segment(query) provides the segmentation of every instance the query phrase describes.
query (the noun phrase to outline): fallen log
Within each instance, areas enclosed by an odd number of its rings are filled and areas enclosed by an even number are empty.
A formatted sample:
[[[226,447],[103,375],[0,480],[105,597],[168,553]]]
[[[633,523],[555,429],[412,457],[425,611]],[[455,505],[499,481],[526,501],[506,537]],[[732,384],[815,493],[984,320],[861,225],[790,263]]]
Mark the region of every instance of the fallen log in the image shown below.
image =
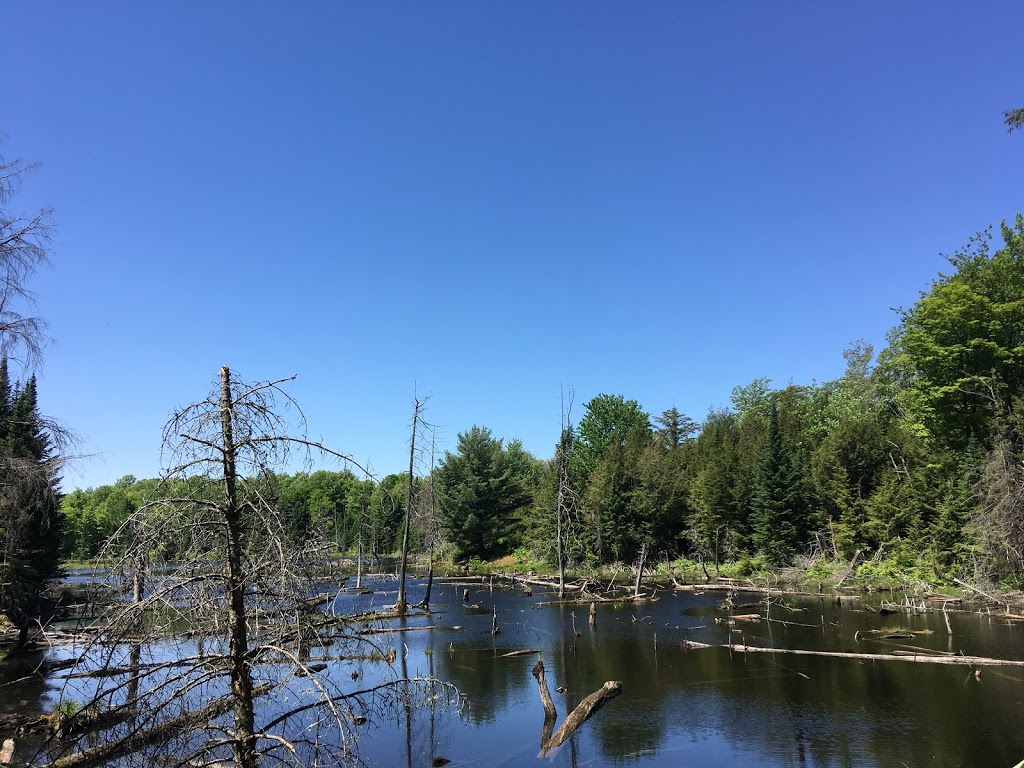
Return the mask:
[[[522,650],[518,650],[505,653],[501,655],[501,658],[515,657],[520,656],[529,655],[542,652],[538,649],[526,649]]]
[[[527,585],[540,586],[551,588],[556,590],[560,587],[557,581],[553,581],[527,577],[505,575],[501,577],[516,582],[520,582]],[[582,588],[576,584],[567,583],[563,585],[565,591],[578,591]]]
[[[573,605],[582,605],[596,603],[629,603],[656,602],[661,599],[655,595],[642,595],[638,598],[634,597],[632,594],[620,597],[612,598],[608,598],[601,596],[587,593],[579,596],[578,598],[565,600],[542,601],[534,604],[536,606]]]
[[[368,628],[356,631],[356,635],[366,635],[409,632],[416,631],[423,631],[439,629],[446,629],[457,630],[462,628],[458,626],[450,627],[445,627],[434,625],[428,626],[414,627]]]
[[[933,655],[911,652],[903,656],[903,652],[894,652],[890,654],[859,653],[778,648],[773,648],[732,643],[723,645],[715,645],[689,641],[682,641],[685,648],[728,648],[731,652],[800,655],[835,658],[842,658],[863,661],[905,661],[922,663],[975,666],[1017,666],[1024,667],[1024,660],[1012,660],[960,655]]]
[[[106,742],[94,747],[59,758],[49,764],[47,768],[92,768],[168,740],[180,733],[207,724],[216,718],[230,711],[235,705],[235,699],[230,696],[225,696],[198,710],[187,712],[146,730],[132,733],[122,738]],[[269,693],[273,686],[268,683],[257,687],[254,691],[254,695],[259,696]]]
[[[548,742],[546,750],[542,753],[556,749],[573,736],[582,724],[591,717],[606,703],[622,693],[622,683],[618,681],[606,681],[602,687],[583,700],[566,718],[559,729],[555,733]]]

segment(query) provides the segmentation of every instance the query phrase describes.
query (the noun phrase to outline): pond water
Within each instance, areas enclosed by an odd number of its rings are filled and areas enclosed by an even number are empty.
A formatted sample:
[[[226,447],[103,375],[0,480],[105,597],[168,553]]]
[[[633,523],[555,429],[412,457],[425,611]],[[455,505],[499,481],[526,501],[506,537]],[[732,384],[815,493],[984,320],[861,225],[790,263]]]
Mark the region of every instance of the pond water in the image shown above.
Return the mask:
[[[447,582],[435,588],[432,615],[408,618],[406,626],[435,625],[438,629],[387,635],[410,673],[432,674],[457,686],[468,702],[462,714],[417,711],[405,722],[371,732],[360,745],[363,755],[385,765],[422,766],[441,755],[457,766],[577,765],[814,767],[822,768],[1015,766],[1024,756],[1024,667],[984,667],[980,678],[967,666],[731,652],[724,648],[684,650],[682,640],[719,644],[729,641],[754,645],[848,652],[886,653],[906,646],[1024,660],[1024,625],[969,612],[949,612],[951,637],[940,610],[879,615],[855,601],[838,604],[820,598],[787,598],[788,607],[758,603],[758,595],[737,594],[735,614],[759,612],[776,621],[737,624],[742,633],[713,621],[730,613],[719,608],[724,593],[661,592],[657,603],[598,604],[595,629],[588,625],[588,605],[544,605],[556,596],[534,586],[532,598],[502,584]],[[623,694],[600,710],[554,757],[538,758],[543,718],[536,682],[530,673],[537,656],[503,657],[504,652],[539,649],[560,717],[609,679],[623,682]],[[334,605],[341,612],[394,601],[394,591],[368,596],[341,595]],[[917,633],[913,639],[882,640],[872,629],[907,629]],[[477,609],[466,609],[462,596],[466,587]],[[492,609],[496,611],[500,635],[491,635]]]
[[[720,645],[726,643],[860,653],[886,653],[915,647],[1024,661],[1024,624],[968,611],[949,611],[950,636],[941,610],[878,614],[878,595],[839,604],[827,599],[791,596],[767,606],[761,594],[738,593],[732,612],[719,607],[725,594],[661,591],[657,603],[598,603],[595,628],[588,625],[588,605],[554,604],[555,594],[535,586],[531,597],[503,581],[435,580],[431,613],[388,623],[386,627],[434,628],[368,636],[379,648],[396,650],[394,662],[360,660],[338,663],[331,671],[359,690],[396,676],[432,676],[454,685],[463,697],[461,708],[422,699],[416,706],[394,707],[359,728],[359,751],[364,760],[383,766],[429,766],[437,756],[450,760],[449,766],[723,766],[837,768],[1014,766],[1024,758],[1024,667],[984,666],[979,677],[968,666],[735,652],[726,648],[686,649],[684,640]],[[541,654],[560,721],[575,704],[609,680],[621,681],[624,689],[554,754],[539,757],[543,715],[536,682],[530,673],[538,654],[505,658],[507,652],[533,648]],[[380,576],[363,582],[373,593],[340,592],[327,609],[340,613],[363,612],[395,603],[397,581]],[[46,689],[38,683],[8,689],[0,698],[28,706],[53,706],[59,681],[53,680]],[[765,615],[772,621],[715,623],[731,613]],[[877,630],[910,629],[914,638],[883,640]],[[419,601],[425,582],[412,580],[409,600]],[[500,635],[490,633],[495,612]]]

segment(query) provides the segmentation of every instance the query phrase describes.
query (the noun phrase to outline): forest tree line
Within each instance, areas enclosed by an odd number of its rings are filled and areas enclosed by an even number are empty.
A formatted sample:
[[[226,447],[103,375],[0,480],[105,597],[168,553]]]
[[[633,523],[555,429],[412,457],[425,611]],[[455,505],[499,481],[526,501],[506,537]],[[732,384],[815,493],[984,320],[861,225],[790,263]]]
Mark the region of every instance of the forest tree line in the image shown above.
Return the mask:
[[[733,388],[728,406],[712,410],[699,423],[672,406],[651,414],[622,394],[601,394],[584,404],[578,424],[566,424],[552,458],[535,458],[516,440],[505,440],[476,425],[459,434],[456,448],[413,479],[413,548],[426,552],[431,541],[455,561],[495,559],[516,552],[554,564],[559,508],[566,561],[586,565],[635,561],[642,548],[658,559],[689,558],[711,570],[726,562],[746,561],[777,567],[814,552],[842,560],[875,558],[934,579],[951,573],[1024,587],[1024,221],[1019,214],[1013,225],[1001,225],[1002,244],[993,250],[989,233],[980,234],[950,258],[951,274],[940,274],[912,307],[901,312],[880,354],[861,341],[844,351],[845,373],[833,381],[776,387],[765,377]],[[371,480],[348,471],[320,471],[272,477],[272,493],[295,541],[317,536],[340,552],[380,555],[398,550],[408,498],[406,473]],[[80,559],[95,557],[116,526],[153,494],[174,491],[153,481],[126,477],[111,486],[71,492],[62,499],[66,523],[65,556]]]

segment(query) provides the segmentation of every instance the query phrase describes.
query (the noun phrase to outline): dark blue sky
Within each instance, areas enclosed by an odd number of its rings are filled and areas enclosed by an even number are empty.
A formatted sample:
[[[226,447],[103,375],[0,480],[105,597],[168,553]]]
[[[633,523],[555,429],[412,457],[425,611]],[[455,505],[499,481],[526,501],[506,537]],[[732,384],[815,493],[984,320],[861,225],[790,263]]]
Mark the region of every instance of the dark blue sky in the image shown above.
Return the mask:
[[[299,374],[291,392],[305,409],[311,432],[384,473],[402,469],[413,390],[432,396],[426,418],[443,427],[444,447],[454,448],[456,433],[478,423],[546,458],[558,437],[561,389],[575,389],[575,418],[598,392],[622,394],[655,413],[674,405],[699,421],[711,405],[727,405],[731,388],[764,375],[778,385],[835,379],[843,370],[842,350],[860,337],[882,348],[897,306],[909,305],[972,233],[1024,209],[1024,134],[1006,134],[1001,111],[1024,104],[1020,3],[588,2],[252,3],[18,2],[5,6],[0,129],[8,138],[3,154],[43,162],[13,203],[18,209],[54,205],[59,232],[53,267],[33,283],[55,340],[40,380],[41,406],[82,434],[82,452],[97,454],[65,473],[67,488],[158,474],[160,427],[173,408],[202,396],[224,363],[253,380]]]

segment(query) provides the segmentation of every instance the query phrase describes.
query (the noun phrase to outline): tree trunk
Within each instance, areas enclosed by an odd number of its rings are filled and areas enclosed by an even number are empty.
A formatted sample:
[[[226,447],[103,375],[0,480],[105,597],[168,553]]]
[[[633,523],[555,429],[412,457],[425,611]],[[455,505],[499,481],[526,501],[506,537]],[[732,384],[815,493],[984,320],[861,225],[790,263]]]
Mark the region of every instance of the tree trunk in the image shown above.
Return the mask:
[[[361,502],[357,536],[358,536],[357,545],[357,573],[356,588],[361,590],[362,563],[363,555],[363,524],[365,516],[365,502]]]
[[[420,416],[421,400],[414,398],[414,412],[410,444],[409,465],[407,483],[407,500],[405,514],[401,563],[398,594],[396,605],[396,610],[399,616],[404,616],[408,609],[406,591],[407,561],[408,557],[411,519],[413,498],[413,480],[416,434]]]
[[[565,560],[563,528],[565,520],[569,489],[569,480],[568,473],[569,457],[572,445],[572,429],[567,427],[563,429],[559,447],[559,467],[558,490],[556,502],[556,554],[558,565],[559,586],[558,591],[559,599],[563,599],[565,592]]]
[[[248,640],[245,604],[245,583],[242,562],[244,536],[242,516],[237,504],[237,479],[233,427],[233,403],[229,370],[227,366],[221,368],[221,420],[224,485],[223,512],[226,525],[227,543],[227,587],[229,595],[229,629],[230,643],[228,659],[232,696],[234,700],[234,746],[238,768],[257,768],[254,708],[254,689],[248,655]]]
[[[541,744],[541,757],[545,756],[552,750],[556,749],[573,736],[582,724],[592,716],[606,703],[622,693],[622,683],[617,681],[607,681],[602,687],[580,702],[572,712],[566,717],[558,731],[551,735],[554,724],[557,719],[557,711],[552,700],[547,686],[543,662],[539,659],[531,672],[536,679],[545,715]]]
[[[640,598],[640,587],[647,554],[647,544],[646,542],[642,545],[634,592],[634,598]]]

